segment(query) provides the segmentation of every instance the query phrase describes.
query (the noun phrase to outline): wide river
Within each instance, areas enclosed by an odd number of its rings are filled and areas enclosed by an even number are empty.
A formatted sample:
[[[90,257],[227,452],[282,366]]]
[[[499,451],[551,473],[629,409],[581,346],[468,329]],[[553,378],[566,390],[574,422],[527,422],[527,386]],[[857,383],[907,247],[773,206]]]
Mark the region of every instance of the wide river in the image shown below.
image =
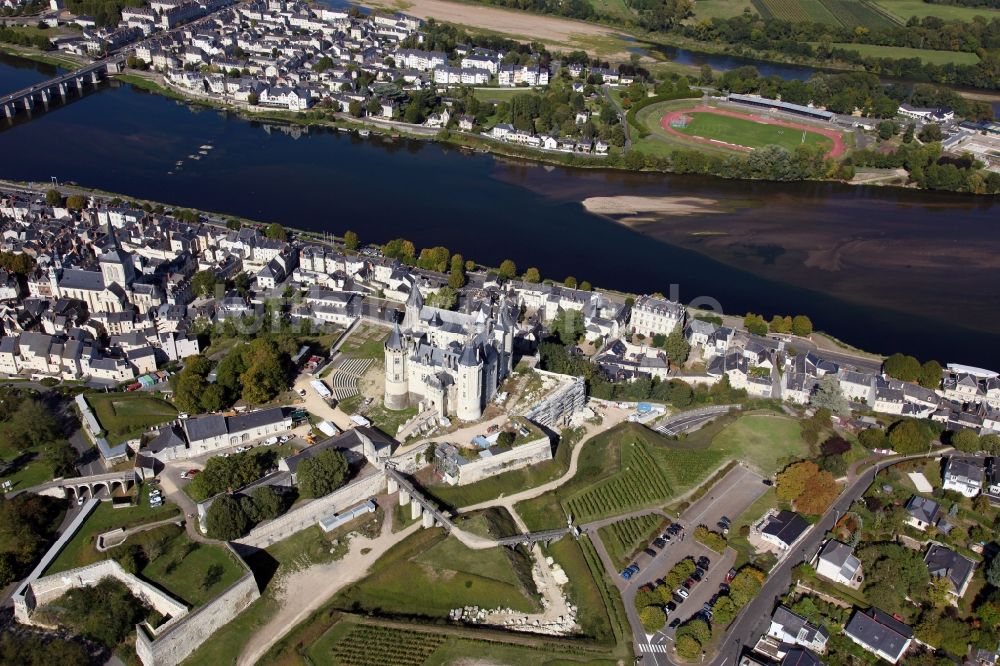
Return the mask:
[[[895,351],[1000,369],[1000,206],[996,200],[826,183],[763,183],[676,176],[553,168],[462,151],[428,142],[380,139],[313,129],[298,137],[224,113],[188,106],[123,85],[112,84],[73,102],[8,126],[0,118],[0,178],[47,182],[52,178],[143,198],[339,234],[350,228],[372,243],[405,236],[421,246],[442,245],[489,265],[512,257],[521,269],[536,265],[546,277],[558,279],[571,275],[604,287],[632,291],[673,293],[686,303],[700,296],[716,299],[726,313],[809,314],[817,327],[859,347],[885,353]],[[49,77],[53,69],[0,55],[0,93]],[[200,145],[213,145],[207,156],[197,156]]]

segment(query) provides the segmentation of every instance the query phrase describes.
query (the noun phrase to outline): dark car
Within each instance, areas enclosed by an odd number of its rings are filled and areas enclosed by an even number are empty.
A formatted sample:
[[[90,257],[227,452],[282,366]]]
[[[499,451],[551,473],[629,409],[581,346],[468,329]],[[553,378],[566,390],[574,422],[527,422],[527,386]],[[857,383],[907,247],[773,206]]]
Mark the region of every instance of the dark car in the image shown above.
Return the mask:
[[[670,622],[668,626],[668,627],[672,629],[676,629],[680,624],[681,622],[680,618],[676,618]]]
[[[700,556],[696,563],[697,567],[702,569],[706,571],[709,569],[710,562],[709,558],[705,556]]]
[[[673,593],[671,599],[672,597],[673,603],[674,603],[678,605],[682,604],[684,602],[684,598],[676,593]]]
[[[651,557],[656,557],[657,554],[656,551],[651,548],[647,548],[643,551]]]
[[[691,579],[695,580],[696,582],[700,582],[703,578],[703,574],[700,570],[696,569],[691,575]]]
[[[669,612],[673,612],[677,609],[678,605],[678,604],[673,601],[671,601],[666,604],[666,610]]]
[[[693,578],[689,578],[684,582],[684,586],[688,589],[690,589],[694,587],[697,583],[697,581]]]
[[[718,521],[716,525],[718,528],[724,531],[729,529],[729,524],[722,522],[724,521]]]
[[[727,516],[722,516],[720,520],[720,522],[722,522],[728,525],[732,524],[731,523],[731,519]]]
[[[773,486],[774,484],[772,480],[768,479],[763,479],[763,484],[767,486]]]
[[[667,541],[661,537],[654,540],[653,545],[658,548],[662,549],[663,548],[667,545]]]
[[[730,591],[730,587],[727,583],[724,583],[720,584],[719,589],[720,594],[728,594]]]

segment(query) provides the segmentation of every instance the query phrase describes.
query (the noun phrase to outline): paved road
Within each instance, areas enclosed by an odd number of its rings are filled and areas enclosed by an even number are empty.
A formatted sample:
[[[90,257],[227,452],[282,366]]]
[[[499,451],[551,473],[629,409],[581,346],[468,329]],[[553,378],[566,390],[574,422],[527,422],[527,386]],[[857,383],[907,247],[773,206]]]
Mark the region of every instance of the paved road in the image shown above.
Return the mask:
[[[947,454],[946,450],[937,450],[930,453],[899,457],[881,461],[850,481],[838,499],[823,516],[779,563],[771,572],[761,591],[739,614],[722,639],[718,653],[711,659],[703,663],[709,666],[724,666],[737,662],[743,646],[749,644],[765,631],[777,601],[790,588],[792,568],[809,559],[817,550],[825,535],[845,511],[867,490],[879,470],[906,460]],[[656,648],[647,648],[642,651],[643,663],[652,663],[665,666],[680,666],[670,658],[670,650],[663,652]],[[645,636],[630,598],[625,601],[627,612],[631,609],[630,618],[638,643],[645,643]],[[723,487],[724,480],[715,487]]]
[[[651,428],[665,435],[672,436],[696,430],[710,421],[734,408],[739,409],[739,405],[719,405],[679,413],[669,416]]]

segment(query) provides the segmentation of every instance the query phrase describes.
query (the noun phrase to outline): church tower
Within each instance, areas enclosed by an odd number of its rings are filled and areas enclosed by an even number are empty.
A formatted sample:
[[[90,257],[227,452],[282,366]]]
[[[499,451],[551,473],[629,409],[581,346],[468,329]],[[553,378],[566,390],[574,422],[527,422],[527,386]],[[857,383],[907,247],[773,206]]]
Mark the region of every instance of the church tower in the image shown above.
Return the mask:
[[[457,384],[458,394],[457,417],[463,421],[476,421],[482,417],[482,387],[483,365],[475,348],[468,344],[464,348],[457,367],[458,376]]]
[[[384,358],[385,362],[385,386],[384,401],[386,409],[399,410],[408,407],[408,384],[406,364],[406,345],[398,324],[393,324],[393,330],[385,344]]]
[[[112,244],[105,253],[100,256],[99,261],[105,287],[110,287],[113,283],[125,288],[130,287],[135,279],[135,266],[131,256],[122,250],[114,230],[110,225],[108,231]]]

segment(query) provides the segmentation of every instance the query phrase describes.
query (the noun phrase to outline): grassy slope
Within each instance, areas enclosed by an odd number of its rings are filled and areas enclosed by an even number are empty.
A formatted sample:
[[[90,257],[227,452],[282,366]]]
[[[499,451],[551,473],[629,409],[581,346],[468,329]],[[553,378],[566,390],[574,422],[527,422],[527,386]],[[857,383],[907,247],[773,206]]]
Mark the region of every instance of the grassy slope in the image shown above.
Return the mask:
[[[565,524],[565,502],[621,474],[619,455],[624,432],[643,439],[650,447],[654,457],[675,494],[679,494],[702,483],[713,470],[732,459],[745,461],[766,475],[770,475],[790,461],[807,455],[808,448],[802,439],[800,425],[793,419],[768,413],[745,415],[736,419],[722,418],[680,441],[669,440],[636,424],[623,424],[588,442],[581,453],[576,476],[556,491],[534,499],[518,503],[515,508],[532,530],[555,528]],[[656,506],[659,502],[651,501],[646,506]]]
[[[441,551],[427,553],[446,538],[441,530],[432,529],[419,532],[389,550],[375,565],[370,576],[364,580],[343,590],[337,597],[337,605],[348,609],[356,604],[361,608],[376,609],[392,614],[432,617],[445,617],[451,609],[468,605],[476,605],[486,608],[501,606],[528,612],[535,609],[535,604],[519,586],[498,580],[506,574],[499,571],[484,575],[488,570],[480,566],[468,566],[478,559],[470,554],[457,560],[446,561],[440,557]],[[457,544],[443,548],[448,551],[455,548],[459,553],[466,548]],[[419,561],[421,557],[430,557],[433,564]],[[490,566],[510,567],[499,561]]]
[[[716,140],[757,149],[767,145],[779,145],[791,150],[803,143],[810,145],[821,145],[825,147],[832,147],[832,142],[826,137],[810,132],[801,132],[794,129],[761,123],[753,120],[729,117],[706,113],[694,113],[687,127],[678,129],[682,133]]]
[[[693,21],[709,20],[713,18],[729,18],[741,15],[746,8],[754,11],[752,3],[748,0],[695,0]]]

